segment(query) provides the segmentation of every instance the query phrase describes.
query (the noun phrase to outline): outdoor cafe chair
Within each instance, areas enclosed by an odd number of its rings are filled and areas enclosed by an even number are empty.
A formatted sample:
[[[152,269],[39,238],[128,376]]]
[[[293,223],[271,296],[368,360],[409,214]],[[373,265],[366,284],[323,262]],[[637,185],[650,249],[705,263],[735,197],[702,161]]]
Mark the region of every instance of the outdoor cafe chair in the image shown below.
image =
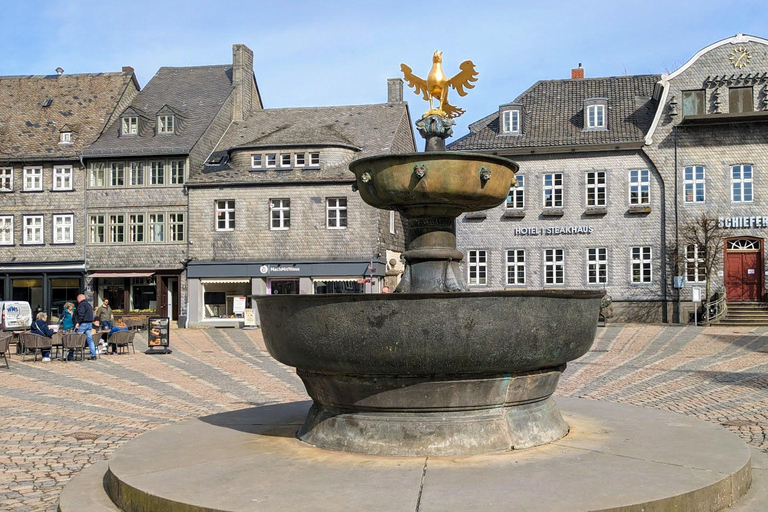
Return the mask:
[[[22,361],[24,361],[27,350],[32,350],[34,354],[34,361],[37,361],[37,354],[40,353],[42,359],[43,350],[52,350],[52,339],[44,336],[42,336],[28,332],[23,332],[19,334],[22,350]]]
[[[117,331],[112,334],[107,341],[107,343],[113,346],[113,350],[117,353],[122,353],[123,350],[129,352],[128,346],[130,345],[133,349],[133,353],[135,353],[135,348],[133,343],[134,335],[134,331]]]
[[[10,353],[10,343],[13,337],[13,333],[8,333],[6,334],[0,334],[0,356],[4,357],[5,363],[7,368],[9,368],[8,360],[8,356]]]
[[[86,335],[83,333],[64,333],[62,337],[62,354],[65,351],[73,350],[73,356],[76,360],[78,351],[79,351],[81,360],[84,360],[84,352],[86,345]],[[63,360],[67,360],[67,356],[63,355]]]

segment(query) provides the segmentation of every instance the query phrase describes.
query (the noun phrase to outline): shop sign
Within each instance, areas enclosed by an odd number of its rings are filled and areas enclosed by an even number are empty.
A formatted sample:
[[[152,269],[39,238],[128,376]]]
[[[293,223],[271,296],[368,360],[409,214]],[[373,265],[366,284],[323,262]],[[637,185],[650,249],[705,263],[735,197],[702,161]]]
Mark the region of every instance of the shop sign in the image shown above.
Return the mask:
[[[741,216],[737,217],[718,217],[718,228],[742,228],[746,229],[753,228],[768,228],[768,216]]]
[[[301,272],[301,268],[297,266],[275,266],[262,265],[259,267],[259,271],[261,274],[265,274],[272,273],[270,274],[281,273],[290,273]]]
[[[593,230],[593,226],[568,226],[560,227],[550,226],[541,228],[535,227],[526,228],[528,227],[515,228],[514,233],[515,235],[524,236],[538,236],[542,235],[546,236],[565,235],[592,234]]]
[[[170,317],[148,317],[148,344],[149,350],[145,353],[149,354],[158,353],[171,353],[169,346]]]
[[[233,297],[233,313],[238,314],[242,314],[245,312],[246,298],[245,296]]]
[[[255,327],[256,325],[255,317],[255,313],[253,308],[250,308],[245,310],[244,315],[244,326],[249,327]]]

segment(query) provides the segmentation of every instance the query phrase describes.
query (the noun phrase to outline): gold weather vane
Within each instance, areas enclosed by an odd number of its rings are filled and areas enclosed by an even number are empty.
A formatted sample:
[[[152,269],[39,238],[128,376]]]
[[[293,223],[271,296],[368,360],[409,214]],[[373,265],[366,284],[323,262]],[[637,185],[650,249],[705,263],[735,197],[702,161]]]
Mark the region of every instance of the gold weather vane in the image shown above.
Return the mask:
[[[475,86],[469,82],[477,81],[477,72],[473,63],[468,60],[461,63],[460,67],[461,71],[449,80],[442,70],[442,51],[436,50],[433,56],[433,64],[426,80],[414,75],[411,68],[405,64],[401,64],[401,69],[408,86],[413,88],[416,94],[422,94],[424,99],[430,102],[430,110],[425,113],[422,118],[432,115],[437,115],[448,118],[456,118],[463,114],[465,110],[449,104],[447,99],[449,88],[453,87],[461,97],[466,96],[465,88],[471,89]],[[435,110],[432,98],[439,99],[439,106]]]

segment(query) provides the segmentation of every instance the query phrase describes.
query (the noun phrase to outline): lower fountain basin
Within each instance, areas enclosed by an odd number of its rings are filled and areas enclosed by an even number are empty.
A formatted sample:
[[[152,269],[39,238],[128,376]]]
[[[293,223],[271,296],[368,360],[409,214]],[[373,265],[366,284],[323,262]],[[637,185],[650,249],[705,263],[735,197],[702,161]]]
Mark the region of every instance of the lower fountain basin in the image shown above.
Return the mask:
[[[414,456],[429,455],[470,455],[534,447],[552,442],[567,435],[568,429],[552,396],[566,363],[588,352],[594,339],[602,292],[582,291],[523,291],[443,294],[407,293],[387,295],[289,295],[257,298],[265,344],[275,359],[296,368],[314,402],[297,436],[305,442],[326,449],[380,455]]]

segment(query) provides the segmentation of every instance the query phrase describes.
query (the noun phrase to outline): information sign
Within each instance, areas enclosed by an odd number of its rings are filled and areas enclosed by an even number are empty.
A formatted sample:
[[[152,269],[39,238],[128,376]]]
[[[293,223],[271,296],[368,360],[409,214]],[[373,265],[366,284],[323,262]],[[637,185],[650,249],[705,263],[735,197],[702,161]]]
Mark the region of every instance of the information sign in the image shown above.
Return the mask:
[[[148,345],[149,349],[146,353],[150,354],[157,353],[171,353],[169,346],[170,318],[166,317],[149,317],[148,322]]]
[[[246,309],[246,296],[233,297],[233,313],[242,315]]]

